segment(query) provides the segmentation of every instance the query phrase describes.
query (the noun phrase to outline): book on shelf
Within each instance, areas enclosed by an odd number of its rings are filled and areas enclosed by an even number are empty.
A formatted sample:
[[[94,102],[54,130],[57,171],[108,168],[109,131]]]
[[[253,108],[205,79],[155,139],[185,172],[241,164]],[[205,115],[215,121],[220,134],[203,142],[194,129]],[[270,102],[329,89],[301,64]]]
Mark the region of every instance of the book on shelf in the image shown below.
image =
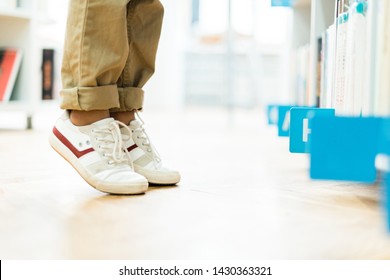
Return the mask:
[[[15,82],[20,68],[22,56],[22,52],[20,49],[12,48],[0,48],[0,102],[5,102],[10,100],[11,95],[14,88]]]
[[[320,106],[321,98],[321,92],[322,82],[321,80],[323,68],[323,57],[324,59],[323,53],[323,49],[322,36],[317,39],[317,52],[316,57],[317,55],[316,74],[316,107],[318,107]]]
[[[335,24],[331,24],[322,35],[322,57],[323,55],[322,62],[321,80],[320,107],[323,108],[332,108],[332,94],[334,89],[334,85],[333,83],[334,79],[336,46],[336,28]]]
[[[389,48],[390,40],[390,23],[388,17],[390,13],[390,1],[385,0],[379,1],[378,12],[373,16],[377,16],[377,26],[376,28],[377,32],[376,49],[375,47],[376,55],[376,59],[375,63],[376,67],[376,71],[375,76],[376,76],[375,85],[374,108],[373,109],[375,115],[386,116],[390,116],[390,77],[389,79],[390,71],[390,52]]]
[[[54,56],[55,52],[54,49],[43,49],[42,54],[42,99],[45,100],[50,100],[54,98],[53,96],[54,86]]]
[[[333,97],[332,104],[335,109],[337,114],[343,113],[344,109],[345,95],[345,88],[346,66],[346,57],[347,35],[349,15],[346,11],[345,13],[341,13],[337,19],[336,32],[336,48],[335,71],[335,76]]]
[[[345,95],[344,112],[345,114],[358,116],[362,114],[363,98],[366,87],[365,84],[368,81],[364,70],[368,67],[367,52],[367,20],[366,16],[367,12],[367,3],[363,1],[354,1],[349,8],[349,16],[346,46],[346,65],[345,90]]]

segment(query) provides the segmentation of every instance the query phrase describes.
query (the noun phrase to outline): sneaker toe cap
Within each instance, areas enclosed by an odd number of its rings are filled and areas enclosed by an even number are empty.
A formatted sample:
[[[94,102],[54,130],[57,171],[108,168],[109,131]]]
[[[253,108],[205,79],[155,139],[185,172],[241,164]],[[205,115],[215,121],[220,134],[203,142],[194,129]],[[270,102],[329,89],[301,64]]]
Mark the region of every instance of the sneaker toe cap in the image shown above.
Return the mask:
[[[106,170],[99,173],[94,176],[96,181],[95,185],[98,190],[108,193],[117,194],[135,194],[144,193],[148,188],[148,183],[147,179],[143,176],[134,172],[129,168],[125,168],[118,170],[117,168],[115,171],[111,170]]]
[[[168,185],[172,185],[176,184],[180,181],[181,177],[179,172],[165,167],[160,167],[162,168],[156,169],[144,168],[135,166],[135,170],[140,174],[146,177],[149,183],[156,184]]]

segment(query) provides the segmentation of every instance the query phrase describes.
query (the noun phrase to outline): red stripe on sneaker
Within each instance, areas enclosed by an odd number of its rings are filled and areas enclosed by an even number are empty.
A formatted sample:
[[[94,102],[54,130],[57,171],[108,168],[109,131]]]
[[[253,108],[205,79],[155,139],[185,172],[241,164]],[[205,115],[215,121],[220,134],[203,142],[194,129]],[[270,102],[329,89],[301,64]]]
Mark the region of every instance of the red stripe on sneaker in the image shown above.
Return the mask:
[[[65,136],[58,131],[56,127],[54,127],[53,130],[54,135],[73,153],[77,158],[79,158],[89,153],[94,151],[94,149],[93,148],[89,148],[85,150],[81,151],[80,151],[75,147],[72,144]]]
[[[135,145],[137,144],[134,144],[126,149],[128,150],[126,151],[130,152],[139,146]]]

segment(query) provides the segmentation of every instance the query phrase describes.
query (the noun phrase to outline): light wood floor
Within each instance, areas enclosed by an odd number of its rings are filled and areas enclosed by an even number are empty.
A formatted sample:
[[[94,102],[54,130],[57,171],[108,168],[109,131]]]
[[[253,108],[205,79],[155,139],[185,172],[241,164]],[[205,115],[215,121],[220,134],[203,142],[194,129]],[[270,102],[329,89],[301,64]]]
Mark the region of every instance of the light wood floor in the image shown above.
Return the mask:
[[[307,174],[308,162],[306,155],[289,155],[287,139],[277,138],[275,129],[268,127],[259,112],[237,111],[229,117],[224,111],[190,109],[177,113],[157,112],[144,114],[149,132],[168,166],[180,168],[183,179],[178,187],[152,188],[144,195],[132,196],[114,196],[102,194],[88,186],[66,162],[51,150],[45,139],[55,116],[46,117],[46,125],[32,131],[0,129],[0,259],[262,259],[390,259],[390,235],[386,230],[385,218],[380,203],[381,188],[376,185],[366,186],[342,182],[310,181]]]

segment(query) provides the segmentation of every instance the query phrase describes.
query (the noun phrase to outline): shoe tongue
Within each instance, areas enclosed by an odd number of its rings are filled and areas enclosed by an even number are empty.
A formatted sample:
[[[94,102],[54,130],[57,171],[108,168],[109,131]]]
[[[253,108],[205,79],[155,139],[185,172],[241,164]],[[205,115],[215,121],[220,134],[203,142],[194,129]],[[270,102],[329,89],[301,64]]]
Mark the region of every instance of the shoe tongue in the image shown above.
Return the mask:
[[[133,129],[135,129],[141,126],[141,122],[138,120],[134,120],[130,122],[129,127]]]
[[[112,118],[106,118],[104,119],[103,119],[99,121],[95,122],[92,124],[91,125],[98,127],[99,127],[110,124],[110,123],[114,121],[114,119]]]
[[[85,132],[86,132],[94,128],[99,128],[109,124],[115,120],[112,118],[106,118],[101,120],[100,120],[89,125],[83,126],[79,126],[80,131]]]

